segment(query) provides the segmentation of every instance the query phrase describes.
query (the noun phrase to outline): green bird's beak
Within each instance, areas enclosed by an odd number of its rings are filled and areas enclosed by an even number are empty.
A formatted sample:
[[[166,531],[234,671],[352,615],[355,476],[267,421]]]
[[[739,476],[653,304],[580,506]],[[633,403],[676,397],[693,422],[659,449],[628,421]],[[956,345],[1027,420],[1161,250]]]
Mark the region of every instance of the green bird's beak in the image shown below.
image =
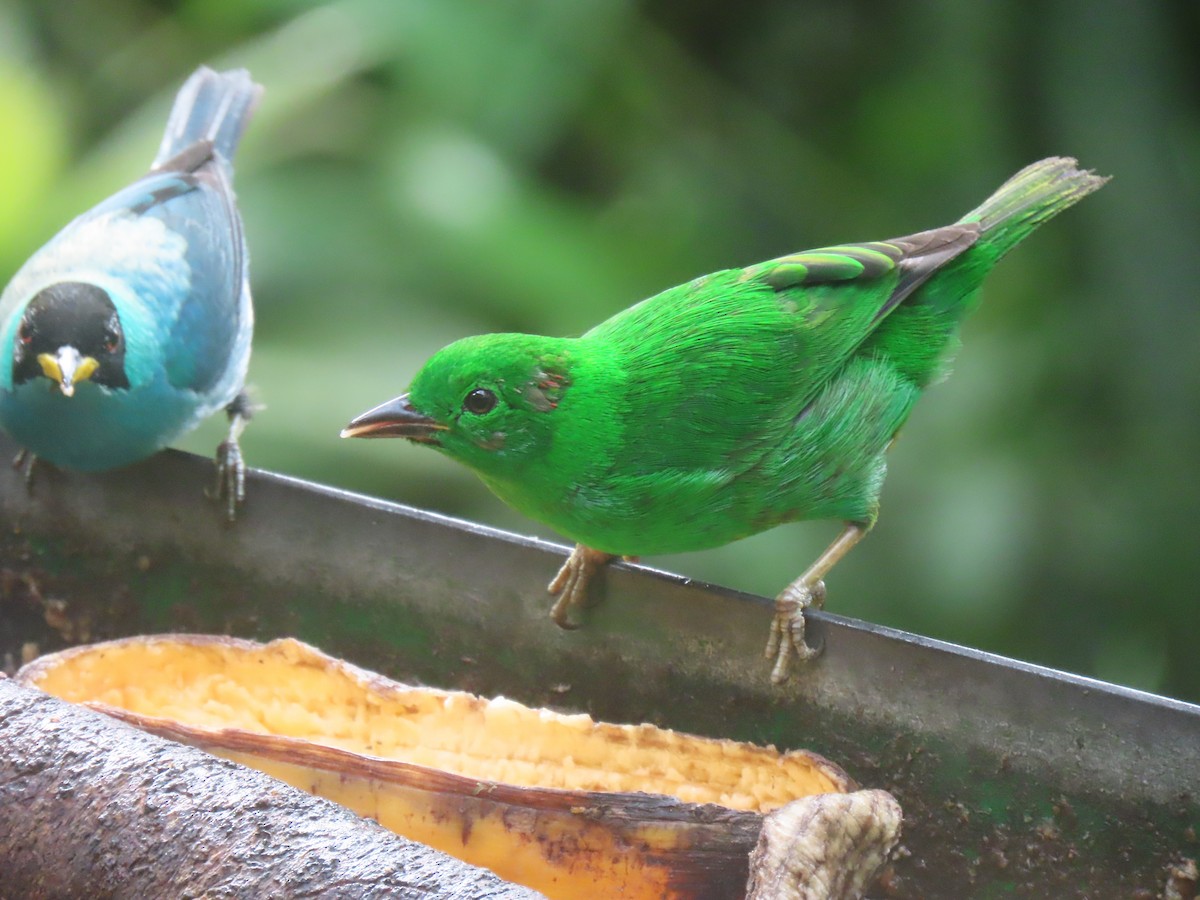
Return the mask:
[[[373,408],[353,419],[339,434],[344,438],[352,437],[367,438],[400,437],[419,443],[440,444],[435,436],[437,432],[448,430],[447,426],[419,412],[412,407],[406,394]]]

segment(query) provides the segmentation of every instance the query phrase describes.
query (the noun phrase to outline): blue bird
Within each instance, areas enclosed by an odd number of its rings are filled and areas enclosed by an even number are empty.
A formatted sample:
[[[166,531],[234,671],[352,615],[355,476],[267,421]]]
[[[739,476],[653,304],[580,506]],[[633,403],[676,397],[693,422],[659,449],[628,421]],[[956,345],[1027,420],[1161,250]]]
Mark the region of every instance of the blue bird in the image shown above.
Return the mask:
[[[15,464],[28,459],[27,478],[38,458],[60,467],[88,472],[107,470],[141,460],[178,439],[216,411],[227,410],[230,432],[217,451],[217,496],[224,498],[230,520],[244,497],[244,465],[238,440],[251,411],[244,389],[253,329],[247,246],[232,187],[232,157],[262,91],[244,69],[218,73],[201,66],[178,92],[160,148],[148,174],[73,220],[26,262],[0,296],[0,424],[23,449]]]

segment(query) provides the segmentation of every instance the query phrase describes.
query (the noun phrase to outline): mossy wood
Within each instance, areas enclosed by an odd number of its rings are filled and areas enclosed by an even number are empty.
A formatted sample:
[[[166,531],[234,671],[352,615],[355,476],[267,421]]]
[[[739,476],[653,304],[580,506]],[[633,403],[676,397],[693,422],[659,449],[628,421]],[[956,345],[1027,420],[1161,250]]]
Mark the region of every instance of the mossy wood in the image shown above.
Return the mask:
[[[585,711],[600,720],[652,723],[694,733],[814,751],[839,762],[858,783],[891,790],[904,809],[906,857],[895,863],[889,897],[1128,897],[1139,891],[1160,892],[1178,860],[1200,854],[1200,707],[825,614],[812,615],[813,637],[827,641],[824,657],[782,687],[770,686],[762,661],[761,634],[771,618],[770,602],[623,563],[604,575],[604,602],[589,610],[583,628],[565,633],[546,619],[545,584],[560,565],[564,548],[265,473],[251,474],[244,517],[231,528],[196,489],[211,473],[209,461],[169,451],[128,469],[92,477],[41,469],[31,492],[15,471],[0,470],[0,651],[17,664],[27,641],[43,652],[80,642],[148,632],[207,631],[261,639],[290,635],[400,680],[512,697],[530,705]],[[0,437],[0,458],[17,449]]]
[[[298,898],[393,898],[399,900],[532,900],[541,895],[420,844],[399,837],[337,805],[285,785],[261,773],[138,730],[93,711],[64,702],[6,679],[0,679],[0,896],[16,898],[151,897]]]
[[[247,765],[370,817],[398,833],[556,898],[619,897],[628,900],[731,900],[744,894],[750,855],[762,829],[763,815],[802,797],[850,793],[856,786],[835,764],[807,751],[780,752],[751,745],[686,735],[648,725],[621,725],[527,707],[510,700],[401,684],[330,657],[293,638],[263,644],[212,635],[158,635],[98,643],[42,656],[20,670],[17,681],[74,703],[86,703],[138,727]]]

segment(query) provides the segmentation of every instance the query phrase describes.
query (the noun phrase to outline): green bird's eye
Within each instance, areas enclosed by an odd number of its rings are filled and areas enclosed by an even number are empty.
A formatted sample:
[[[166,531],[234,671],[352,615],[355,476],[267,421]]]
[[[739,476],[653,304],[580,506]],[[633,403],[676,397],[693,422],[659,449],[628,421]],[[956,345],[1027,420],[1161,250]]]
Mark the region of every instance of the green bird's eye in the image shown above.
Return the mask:
[[[463,402],[463,408],[468,412],[478,415],[486,414],[496,406],[497,398],[492,391],[482,388],[476,388],[469,392]]]

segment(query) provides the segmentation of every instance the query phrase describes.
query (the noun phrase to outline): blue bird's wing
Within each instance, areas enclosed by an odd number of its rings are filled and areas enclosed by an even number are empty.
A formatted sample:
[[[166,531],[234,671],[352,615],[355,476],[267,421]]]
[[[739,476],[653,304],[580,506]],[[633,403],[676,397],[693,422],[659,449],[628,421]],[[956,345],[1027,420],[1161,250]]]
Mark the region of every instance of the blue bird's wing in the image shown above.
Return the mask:
[[[97,285],[109,293],[118,307],[127,341],[126,371],[134,387],[164,375],[170,385],[200,394],[197,415],[205,415],[231,401],[241,386],[248,360],[253,316],[246,276],[246,246],[229,179],[229,168],[206,141],[198,143],[76,218],[27,261],[0,296],[0,341],[8,355],[21,308],[42,288],[61,281],[81,281]],[[11,371],[7,366],[0,370],[0,388],[11,388]]]
[[[248,357],[252,312],[246,274],[247,252],[242,226],[223,160],[211,154],[211,146],[201,141],[164,165],[162,170],[144,179],[148,187],[155,187],[154,198],[146,208],[133,208],[131,212],[161,220],[169,231],[182,236],[187,243],[183,255],[189,274],[188,291],[177,305],[164,343],[165,367],[170,384],[204,394],[219,393],[218,403],[227,403],[241,386]]]
[[[59,281],[80,281],[95,284],[110,294],[120,310],[129,343],[126,366],[131,384],[139,385],[158,377],[165,363],[169,384],[206,393],[200,411],[229,401],[240,387],[248,359],[253,316],[246,276],[246,248],[232,190],[232,157],[263,90],[244,69],[219,73],[200,66],[179,91],[150,173],[74,219],[26,262],[0,295],[0,389],[11,389],[12,342],[22,309],[37,292]]]
[[[90,210],[66,228],[55,242],[91,247],[89,265],[100,263],[106,275],[126,287],[129,299],[123,310],[123,324],[135,346],[139,330],[151,339],[145,342],[160,349],[160,363],[170,385],[212,397],[214,407],[226,404],[240,388],[248,357],[253,317],[246,272],[247,251],[241,222],[229,180],[229,167],[207,141],[200,141]],[[120,238],[105,247],[96,247],[97,240],[83,238],[93,228],[108,237],[125,233],[140,244],[140,252],[124,253]],[[145,361],[129,360],[135,366]]]

